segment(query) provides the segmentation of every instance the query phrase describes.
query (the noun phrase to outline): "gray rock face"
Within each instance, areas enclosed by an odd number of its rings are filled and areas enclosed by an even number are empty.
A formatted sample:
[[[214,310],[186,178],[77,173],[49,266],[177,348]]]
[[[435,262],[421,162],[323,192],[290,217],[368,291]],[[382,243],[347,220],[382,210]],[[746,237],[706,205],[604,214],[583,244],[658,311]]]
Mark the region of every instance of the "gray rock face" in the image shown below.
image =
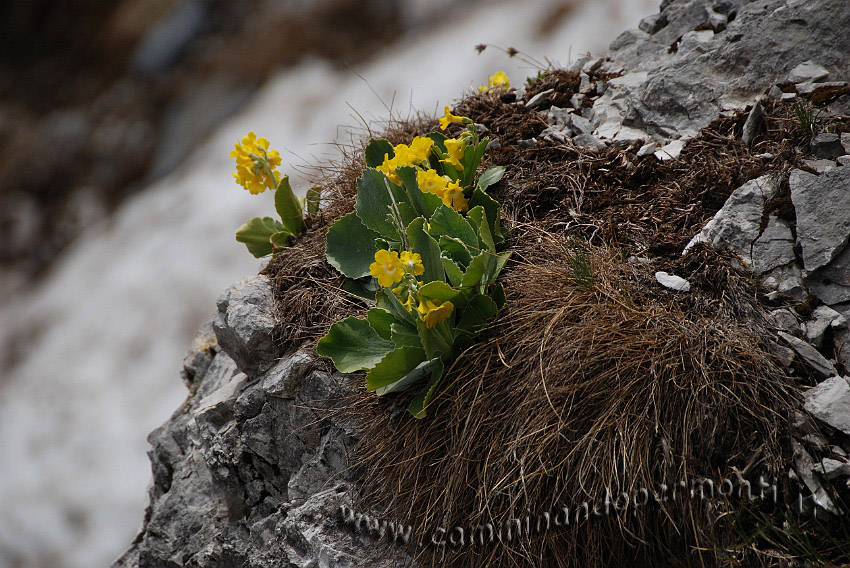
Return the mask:
[[[850,385],[845,377],[834,376],[819,384],[805,393],[805,402],[804,407],[812,416],[850,436]]]
[[[802,246],[804,268],[810,272],[826,265],[845,247],[850,237],[850,171],[845,167],[838,167],[819,176],[794,169],[790,176],[791,197],[796,211],[797,221],[797,234]]]
[[[784,223],[774,217],[765,232],[760,235],[760,227],[765,204],[776,195],[780,183],[776,176],[766,175],[746,183],[734,191],[714,217],[686,246],[685,252],[698,243],[704,242],[716,247],[731,247],[748,265],[754,265],[754,258],[758,259],[760,266],[754,267],[758,271],[763,272],[793,259],[793,242],[790,231]]]
[[[633,87],[635,98],[609,112],[612,101],[603,96],[595,105],[602,114],[608,113],[612,122],[621,115],[621,124],[641,129],[652,135],[668,137],[695,135],[699,129],[709,124],[724,107],[743,107],[773,85],[782,82],[792,70],[802,78],[818,77],[822,72],[811,73],[813,66],[800,64],[813,61],[822,68],[840,75],[850,67],[850,7],[845,0],[815,0],[802,2],[779,0],[708,2],[682,0],[668,3],[652,26],[645,24],[644,29],[655,29],[662,15],[668,24],[651,34],[638,30],[625,33],[612,43],[610,57],[618,64],[632,72],[648,72],[643,81]],[[711,11],[727,14],[734,10],[738,15],[725,29],[689,46],[684,38],[675,51],[668,54],[668,46],[700,25],[711,25]],[[846,75],[835,78],[847,80]]]
[[[239,369],[250,376],[254,376],[268,369],[275,362],[277,355],[272,337],[275,324],[273,297],[268,279],[263,276],[247,277],[223,293],[218,302],[218,313],[213,324],[214,331],[220,346],[236,363]]]
[[[150,499],[141,533],[116,564],[115,568],[201,566],[209,568],[227,566],[357,567],[367,565],[382,568],[412,565],[400,546],[383,551],[365,535],[359,535],[339,523],[338,510],[346,502],[348,455],[355,440],[353,425],[315,409],[326,406],[328,400],[351,394],[350,377],[322,372],[313,358],[300,351],[286,356],[265,373],[250,380],[225,352],[217,352],[204,370],[193,377],[197,390],[169,421],[149,436],[153,474]]]

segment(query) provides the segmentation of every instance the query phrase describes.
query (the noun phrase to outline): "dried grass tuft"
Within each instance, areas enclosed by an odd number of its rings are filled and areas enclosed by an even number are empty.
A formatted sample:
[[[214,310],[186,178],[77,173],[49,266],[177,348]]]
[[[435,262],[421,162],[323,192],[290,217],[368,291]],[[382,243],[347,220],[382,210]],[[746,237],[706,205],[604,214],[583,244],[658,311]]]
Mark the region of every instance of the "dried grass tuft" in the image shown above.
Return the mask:
[[[747,279],[732,280],[720,310],[707,290],[684,295],[663,290],[645,267],[629,265],[613,250],[596,246],[577,253],[577,243],[526,224],[514,235],[519,261],[503,277],[509,304],[484,340],[456,361],[427,419],[419,421],[388,411],[388,404],[367,395],[350,408],[365,424],[357,466],[363,468],[361,502],[383,517],[414,524],[414,535],[430,535],[436,527],[474,527],[485,522],[499,523],[583,502],[602,503],[607,489],[613,495],[700,476],[716,477],[736,468],[748,475],[780,472],[783,433],[794,396],[785,373],[768,352],[764,323],[758,320],[741,321],[733,304],[751,302]],[[512,543],[423,552],[422,561],[461,566],[571,566],[646,565],[675,557],[697,561],[693,546],[706,546],[720,511],[708,512],[680,503],[632,515],[595,518],[577,528],[554,531]],[[588,285],[584,262],[592,269],[592,283]],[[715,266],[727,261],[715,256]]]

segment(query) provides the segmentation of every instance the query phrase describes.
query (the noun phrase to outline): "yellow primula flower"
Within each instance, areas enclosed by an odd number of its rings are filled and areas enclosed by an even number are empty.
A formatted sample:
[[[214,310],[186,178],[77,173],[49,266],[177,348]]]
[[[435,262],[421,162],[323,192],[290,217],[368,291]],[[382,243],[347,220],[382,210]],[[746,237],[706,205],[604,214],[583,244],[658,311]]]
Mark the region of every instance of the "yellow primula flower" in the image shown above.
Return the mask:
[[[434,142],[430,137],[421,137],[417,136],[411,143],[410,148],[410,153],[409,158],[411,162],[411,165],[421,163],[427,161],[430,155]]]
[[[253,194],[261,193],[267,189],[276,189],[279,175],[277,167],[281,165],[281,157],[277,151],[269,151],[269,141],[264,138],[257,138],[255,132],[251,132],[240,141],[234,145],[234,150],[230,153],[230,157],[236,159],[236,172],[233,176],[238,184]]]
[[[401,281],[404,275],[404,269],[397,252],[393,251],[391,252],[385,249],[381,249],[374,254],[375,262],[370,265],[370,274],[377,279],[378,283],[381,287],[389,287]]]
[[[447,158],[440,161],[442,162],[454,166],[457,170],[462,171],[464,166],[460,163],[463,158],[466,145],[465,141],[462,139],[446,139],[445,144],[447,151]]]
[[[502,71],[497,71],[494,75],[490,76],[488,82],[488,86],[494,88],[502,88],[507,89],[511,87],[510,81],[507,75]]]
[[[467,119],[464,117],[458,116],[451,114],[449,106],[445,106],[444,111],[444,116],[439,119],[440,130],[445,130],[450,124],[455,123],[464,123]]]
[[[463,193],[463,189],[458,182],[448,183],[442,196],[442,200],[444,204],[451,207],[460,212],[465,212],[468,208],[468,202]]]
[[[412,313],[416,306],[415,305],[416,301],[414,295],[411,291],[408,291],[408,295],[406,300],[402,304],[408,312]]]
[[[426,299],[420,302],[417,310],[427,329],[432,329],[438,324],[448,318],[454,309],[452,302],[448,301],[438,304],[434,300]]]
[[[424,266],[421,259],[421,255],[417,253],[412,253],[404,250],[401,254],[400,259],[405,272],[418,276],[424,274]]]
[[[511,85],[508,76],[503,71],[499,71],[489,77],[487,86],[482,86],[478,88],[478,93],[483,93],[491,89],[496,88],[509,89]]]
[[[433,140],[427,137],[415,137],[410,146],[406,144],[400,144],[394,147],[394,157],[390,159],[388,154],[385,154],[383,163],[376,168],[387,176],[393,182],[400,185],[401,181],[396,172],[397,168],[408,166],[415,166],[427,162],[433,146]]]
[[[395,174],[398,163],[395,158],[390,159],[389,154],[385,154],[384,160],[382,164],[376,167],[377,170],[383,173],[393,182],[399,186],[401,183],[401,179]]]
[[[417,182],[421,191],[434,194],[442,199],[448,181],[445,177],[441,176],[433,169],[421,171],[417,171]]]

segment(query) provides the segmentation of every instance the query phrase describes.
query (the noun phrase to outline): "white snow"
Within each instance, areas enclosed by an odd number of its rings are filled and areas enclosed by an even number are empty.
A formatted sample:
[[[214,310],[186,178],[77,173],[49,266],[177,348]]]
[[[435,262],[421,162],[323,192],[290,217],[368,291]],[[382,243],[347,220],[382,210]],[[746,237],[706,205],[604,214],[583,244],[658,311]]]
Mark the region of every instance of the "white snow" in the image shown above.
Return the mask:
[[[173,413],[186,395],[178,374],[186,348],[197,327],[214,312],[217,295],[231,283],[261,266],[233,238],[233,230],[250,217],[272,213],[271,193],[253,197],[233,183],[229,153],[233,143],[252,129],[284,153],[284,165],[319,161],[334,151],[328,143],[341,135],[337,125],[357,123],[353,110],[370,119],[384,119],[388,113],[375,93],[403,116],[411,108],[432,112],[502,68],[516,84],[536,71],[492,48],[478,56],[472,47],[478,43],[493,43],[564,63],[587,50],[600,54],[621,30],[635,26],[640,17],[657,9],[657,0],[585,0],[549,37],[537,38],[538,26],[559,1],[485,3],[392,45],[378,58],[354,71],[336,71],[316,60],[277,75],[241,113],[231,118],[178,170],[125,202],[113,218],[87,231],[36,289],[20,295],[0,311],[0,333],[29,338],[19,365],[0,381],[0,565],[90,567],[108,565],[130,542],[142,519],[150,473],[145,436]]]

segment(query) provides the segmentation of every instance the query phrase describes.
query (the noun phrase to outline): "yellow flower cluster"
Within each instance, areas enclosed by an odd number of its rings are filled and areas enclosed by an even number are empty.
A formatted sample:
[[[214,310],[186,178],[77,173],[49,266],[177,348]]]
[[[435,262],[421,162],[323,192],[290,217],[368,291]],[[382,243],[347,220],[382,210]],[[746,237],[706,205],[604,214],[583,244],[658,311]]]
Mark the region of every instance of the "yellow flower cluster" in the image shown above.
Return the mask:
[[[400,258],[398,252],[381,249],[374,254],[375,261],[370,266],[370,274],[377,279],[378,283],[381,287],[389,287],[401,281],[406,273],[418,276],[424,273],[424,266],[422,262],[420,254],[402,251]]]
[[[435,170],[427,170],[417,172],[417,182],[420,189],[424,192],[435,194],[441,199],[444,204],[458,211],[463,212],[468,209],[468,202],[463,193],[463,189],[458,182],[455,182],[444,176],[440,176]]]
[[[508,76],[503,71],[500,71],[489,77],[487,86],[482,86],[478,88],[478,92],[482,93],[494,88],[509,89],[511,85]]]
[[[269,151],[269,141],[264,138],[258,138],[254,132],[250,132],[241,142],[235,144],[235,149],[230,153],[230,157],[236,160],[236,171],[233,175],[239,185],[253,194],[263,193],[266,189],[276,189],[278,175],[277,167],[281,165],[281,157],[277,151]]]
[[[398,168],[406,166],[415,166],[427,162],[430,155],[434,143],[432,139],[427,137],[415,137],[409,146],[405,144],[400,144],[394,147],[394,157],[390,159],[388,154],[385,154],[383,163],[375,169],[383,173],[392,181],[397,184],[402,183],[395,172]]]

